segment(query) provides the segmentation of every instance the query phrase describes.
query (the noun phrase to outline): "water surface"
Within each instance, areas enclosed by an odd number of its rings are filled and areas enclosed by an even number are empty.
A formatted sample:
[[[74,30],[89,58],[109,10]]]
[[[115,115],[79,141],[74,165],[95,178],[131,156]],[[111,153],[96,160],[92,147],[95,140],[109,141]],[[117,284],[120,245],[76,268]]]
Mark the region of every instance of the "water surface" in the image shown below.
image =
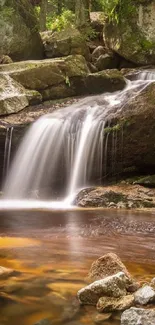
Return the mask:
[[[154,240],[155,230],[155,212],[140,212],[108,210],[76,210],[74,211],[1,211],[0,216],[0,265],[12,268],[20,272],[7,279],[1,279],[0,284],[0,302],[1,306],[0,321],[0,325],[15,325],[19,324],[26,325],[33,325],[39,320],[48,318],[52,324],[95,324],[96,311],[94,307],[82,307],[79,309],[76,298],[76,291],[86,284],[85,279],[92,262],[100,256],[109,252],[114,252],[118,254],[134,276],[141,281],[148,281],[155,276],[155,244]],[[106,325],[116,325],[120,324],[119,315],[115,315],[117,316],[104,324]]]

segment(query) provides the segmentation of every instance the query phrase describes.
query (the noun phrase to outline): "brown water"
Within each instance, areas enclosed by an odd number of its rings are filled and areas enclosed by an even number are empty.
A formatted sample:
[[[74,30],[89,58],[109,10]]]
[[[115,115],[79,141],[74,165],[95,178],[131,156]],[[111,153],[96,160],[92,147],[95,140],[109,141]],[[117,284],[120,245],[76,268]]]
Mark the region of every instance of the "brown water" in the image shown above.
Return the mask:
[[[64,211],[46,212],[42,211],[30,212],[0,212],[0,265],[11,268],[20,272],[7,279],[0,279],[0,325],[32,325],[43,319],[49,319],[49,324],[67,324],[71,325],[82,324],[95,324],[96,311],[94,307],[79,307],[76,298],[76,291],[86,284],[85,278],[93,260],[106,253],[111,252],[116,252],[127,266],[132,274],[138,279],[142,281],[148,281],[155,276],[155,213],[108,210],[86,210],[84,211],[78,210],[65,212]],[[120,324],[119,315],[115,315],[112,319],[104,323],[106,325],[116,325]]]

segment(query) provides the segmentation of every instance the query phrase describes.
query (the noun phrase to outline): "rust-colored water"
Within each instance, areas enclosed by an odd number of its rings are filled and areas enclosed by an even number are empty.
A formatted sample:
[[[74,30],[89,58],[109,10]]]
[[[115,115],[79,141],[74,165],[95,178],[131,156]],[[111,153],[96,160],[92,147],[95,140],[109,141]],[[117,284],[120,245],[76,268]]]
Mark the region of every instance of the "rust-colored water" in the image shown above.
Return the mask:
[[[0,280],[0,325],[32,325],[42,319],[49,319],[49,324],[86,324],[90,325],[95,323],[96,312],[94,307],[82,307],[79,309],[76,299],[76,293],[81,287],[85,285],[85,278],[93,260],[108,252],[116,252],[128,267],[130,272],[137,278],[143,281],[148,281],[155,276],[155,214],[148,212],[139,212],[107,210],[79,211],[78,210],[65,212],[61,211],[49,212],[38,211],[34,212],[20,212],[8,213],[4,212],[0,214],[0,265],[11,268],[20,272],[9,278]],[[106,325],[116,325],[120,324],[119,315],[115,315],[113,319],[104,323]]]

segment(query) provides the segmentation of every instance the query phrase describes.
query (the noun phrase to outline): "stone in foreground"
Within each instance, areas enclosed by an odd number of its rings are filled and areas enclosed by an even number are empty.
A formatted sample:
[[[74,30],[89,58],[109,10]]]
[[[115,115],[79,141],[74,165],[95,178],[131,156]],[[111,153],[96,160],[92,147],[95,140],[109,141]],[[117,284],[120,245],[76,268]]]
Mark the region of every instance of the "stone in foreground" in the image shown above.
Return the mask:
[[[120,298],[106,297],[101,297],[98,302],[97,305],[97,310],[100,312],[105,312],[120,311],[124,311],[124,310],[129,308],[133,305],[134,301],[134,296],[132,295],[128,295]]]
[[[85,304],[96,305],[96,304],[101,297],[105,296],[118,298],[126,295],[127,291],[126,290],[128,279],[124,273],[120,272],[112,276],[107,277],[104,279],[96,281],[78,291],[77,295],[80,303]]]
[[[132,307],[124,312],[123,313],[121,317],[121,325],[155,325],[155,310],[151,309],[150,310],[146,310],[141,308],[136,308]]]
[[[115,274],[119,272],[123,272],[129,278],[131,278],[131,276],[127,269],[120,259],[116,254],[112,253],[109,253],[104,255],[99,258],[94,262],[93,262],[89,272],[88,277],[89,280],[94,281],[102,279],[108,276],[114,275]]]
[[[141,288],[136,292],[134,296],[135,298],[135,302],[142,305],[145,305],[153,301],[155,301],[155,291],[149,286],[147,285]]]
[[[0,115],[5,115],[18,112],[25,108],[29,104],[25,91],[24,87],[17,82],[12,79],[9,75],[4,75],[0,73]]]

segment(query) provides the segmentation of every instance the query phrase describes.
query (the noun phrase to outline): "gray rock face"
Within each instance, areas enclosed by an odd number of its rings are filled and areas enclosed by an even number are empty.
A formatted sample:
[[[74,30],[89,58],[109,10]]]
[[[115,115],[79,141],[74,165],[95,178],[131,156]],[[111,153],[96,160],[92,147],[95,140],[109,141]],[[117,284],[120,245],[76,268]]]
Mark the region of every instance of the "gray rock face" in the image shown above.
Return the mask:
[[[136,304],[137,303],[143,305],[145,305],[150,302],[155,301],[155,291],[149,286],[147,285],[141,288],[134,294]]]
[[[100,280],[96,281],[89,285],[79,290],[77,295],[80,303],[85,304],[96,305],[96,304],[101,297],[105,296],[118,298],[126,295],[127,292],[126,289],[127,284],[128,280],[124,273],[120,272],[112,276],[110,276],[102,280]]]
[[[123,312],[123,313],[121,317],[121,325],[154,325],[155,323],[155,310],[147,310],[139,308],[135,308],[133,307]]]

